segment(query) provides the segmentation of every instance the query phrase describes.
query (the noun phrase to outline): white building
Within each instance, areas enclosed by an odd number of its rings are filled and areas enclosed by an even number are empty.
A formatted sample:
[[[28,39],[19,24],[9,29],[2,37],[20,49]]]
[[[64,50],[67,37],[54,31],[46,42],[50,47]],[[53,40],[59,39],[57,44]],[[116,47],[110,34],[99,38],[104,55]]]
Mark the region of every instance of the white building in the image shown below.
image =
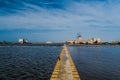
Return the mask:
[[[77,40],[67,40],[66,43],[68,43],[72,44],[77,43]]]
[[[100,44],[101,43],[101,39],[99,38],[93,38],[86,40],[84,40],[80,38],[81,39],[75,40],[67,40],[66,43],[75,44]]]
[[[78,40],[82,40],[82,36],[80,34],[78,37]]]
[[[53,42],[48,41],[45,43],[50,44]]]
[[[23,44],[24,43],[24,39],[20,38],[19,40],[18,38],[18,42]]]
[[[95,44],[101,43],[101,39],[99,38],[92,38],[87,41],[89,41],[93,43],[97,43]]]

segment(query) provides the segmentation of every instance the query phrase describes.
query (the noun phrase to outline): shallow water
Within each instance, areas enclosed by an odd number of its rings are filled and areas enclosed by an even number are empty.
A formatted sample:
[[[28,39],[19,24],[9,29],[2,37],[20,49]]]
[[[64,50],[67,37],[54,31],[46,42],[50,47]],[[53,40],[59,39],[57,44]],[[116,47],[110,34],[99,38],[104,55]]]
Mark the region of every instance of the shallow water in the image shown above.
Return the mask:
[[[82,80],[120,80],[120,46],[83,46],[81,47],[69,47],[69,50],[77,68]]]
[[[57,60],[57,58],[61,50],[61,47],[59,46],[34,46],[30,45],[32,46],[1,46],[0,49],[0,80],[49,80],[49,79],[51,75]]]

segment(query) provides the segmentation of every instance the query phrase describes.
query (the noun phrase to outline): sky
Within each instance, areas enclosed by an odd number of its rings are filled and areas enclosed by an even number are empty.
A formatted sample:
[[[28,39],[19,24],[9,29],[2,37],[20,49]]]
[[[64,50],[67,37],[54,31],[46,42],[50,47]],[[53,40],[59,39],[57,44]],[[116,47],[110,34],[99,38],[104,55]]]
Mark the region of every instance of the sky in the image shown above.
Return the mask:
[[[18,42],[16,41],[20,38],[28,39],[31,42],[44,42],[48,41],[57,42],[63,42],[67,40],[73,40],[77,38],[77,33],[81,34],[83,39],[87,39],[95,37],[97,38],[101,38],[103,42],[104,41],[120,41],[120,0],[0,0],[0,41],[5,41]]]

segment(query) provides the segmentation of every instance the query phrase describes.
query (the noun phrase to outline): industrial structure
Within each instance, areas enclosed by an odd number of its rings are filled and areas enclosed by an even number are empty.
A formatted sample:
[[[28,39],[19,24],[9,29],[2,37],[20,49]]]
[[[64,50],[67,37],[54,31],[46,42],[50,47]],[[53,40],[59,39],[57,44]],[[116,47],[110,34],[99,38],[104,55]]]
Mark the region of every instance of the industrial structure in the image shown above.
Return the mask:
[[[67,40],[66,43],[71,44],[100,44],[101,43],[101,39],[99,38],[92,38],[87,40],[83,40],[81,35],[78,35],[77,38],[77,40]]]

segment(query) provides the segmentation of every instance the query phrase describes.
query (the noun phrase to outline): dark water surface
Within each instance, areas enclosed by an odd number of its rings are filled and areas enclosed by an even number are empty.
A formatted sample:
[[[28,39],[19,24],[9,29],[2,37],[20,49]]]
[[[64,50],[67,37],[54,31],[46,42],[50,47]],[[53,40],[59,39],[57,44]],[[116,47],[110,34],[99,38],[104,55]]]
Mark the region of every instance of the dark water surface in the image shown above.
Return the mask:
[[[12,45],[5,46],[7,45],[3,46],[4,45],[0,46],[0,80],[49,80],[49,79],[51,75],[57,60],[57,58],[61,50],[61,46],[43,46],[39,45],[35,46],[31,45],[27,46],[26,45],[22,46],[14,45],[10,46]]]
[[[20,45],[0,45],[0,80],[49,80],[55,65],[56,64],[57,58],[62,49],[61,45]],[[69,46],[69,50],[77,68],[82,80],[120,80],[120,46],[85,46],[85,45],[83,46],[75,47]]]
[[[120,46],[84,46],[80,47],[69,47],[69,50],[73,59],[78,70],[82,80],[120,80]]]

